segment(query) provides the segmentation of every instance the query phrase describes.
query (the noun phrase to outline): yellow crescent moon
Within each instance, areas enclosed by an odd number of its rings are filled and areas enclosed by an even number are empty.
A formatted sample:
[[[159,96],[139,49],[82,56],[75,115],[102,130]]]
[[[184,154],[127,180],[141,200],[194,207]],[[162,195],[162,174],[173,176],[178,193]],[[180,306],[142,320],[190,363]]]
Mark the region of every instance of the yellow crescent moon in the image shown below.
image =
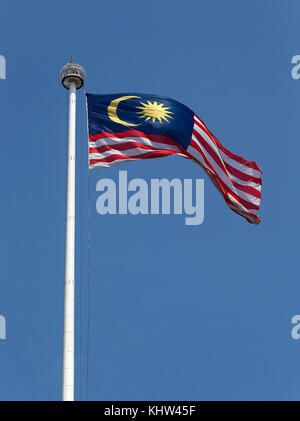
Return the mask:
[[[109,105],[107,110],[109,118],[116,123],[128,126],[138,126],[138,124],[129,123],[120,119],[119,118],[117,114],[117,108],[120,102],[128,99],[135,98],[141,98],[137,96],[124,96],[119,98],[112,100]]]

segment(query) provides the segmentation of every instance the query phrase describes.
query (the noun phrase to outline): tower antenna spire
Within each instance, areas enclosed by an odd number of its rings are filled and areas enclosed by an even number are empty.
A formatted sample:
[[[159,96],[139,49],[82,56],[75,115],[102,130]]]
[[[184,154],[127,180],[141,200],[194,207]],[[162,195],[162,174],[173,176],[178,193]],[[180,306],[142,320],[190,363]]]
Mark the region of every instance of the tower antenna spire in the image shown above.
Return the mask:
[[[62,85],[69,90],[69,118],[68,141],[68,169],[67,192],[66,229],[65,258],[64,304],[64,322],[63,345],[63,364],[62,387],[62,401],[74,401],[74,353],[75,289],[75,162],[76,140],[76,90],[82,87],[86,78],[86,73],[83,67],[74,61],[72,56],[72,62],[67,64],[61,69],[60,76]]]

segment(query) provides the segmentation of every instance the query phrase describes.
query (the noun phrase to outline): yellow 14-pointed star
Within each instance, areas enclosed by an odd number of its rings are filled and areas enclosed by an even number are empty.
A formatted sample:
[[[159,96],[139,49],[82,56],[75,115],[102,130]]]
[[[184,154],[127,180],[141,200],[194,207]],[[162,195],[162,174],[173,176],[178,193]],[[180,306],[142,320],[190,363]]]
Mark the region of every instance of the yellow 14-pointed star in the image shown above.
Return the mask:
[[[169,107],[165,107],[163,103],[158,104],[155,100],[152,104],[150,101],[147,101],[147,104],[142,102],[139,103],[143,106],[139,107],[135,107],[137,108],[143,110],[137,113],[139,114],[143,114],[139,117],[141,118],[145,118],[147,122],[151,118],[153,123],[157,120],[161,123],[163,122],[162,119],[166,121],[167,122],[169,122],[168,118],[174,118],[169,115],[174,113],[167,111],[171,108]]]

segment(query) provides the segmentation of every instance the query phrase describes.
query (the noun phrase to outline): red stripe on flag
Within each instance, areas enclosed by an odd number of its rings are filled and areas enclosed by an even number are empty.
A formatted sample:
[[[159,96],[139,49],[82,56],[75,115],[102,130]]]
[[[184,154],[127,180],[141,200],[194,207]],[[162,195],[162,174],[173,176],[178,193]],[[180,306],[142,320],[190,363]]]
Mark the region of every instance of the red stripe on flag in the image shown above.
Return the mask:
[[[96,135],[90,135],[89,138],[89,142],[94,142],[99,139],[104,138],[116,138],[121,139],[133,137],[136,138],[146,138],[150,140],[151,141],[160,143],[165,144],[175,145],[178,146],[176,142],[173,141],[170,137],[161,135],[153,134],[146,134],[142,132],[134,130],[129,130],[124,132],[116,133],[102,132]]]
[[[158,151],[153,151],[133,156],[129,156],[125,154],[118,154],[116,153],[107,157],[98,159],[90,159],[90,164],[94,164],[100,162],[110,163],[116,160],[122,159],[131,160],[142,159],[153,158],[170,155],[171,154],[175,154],[179,153],[177,151],[163,150],[156,150]]]

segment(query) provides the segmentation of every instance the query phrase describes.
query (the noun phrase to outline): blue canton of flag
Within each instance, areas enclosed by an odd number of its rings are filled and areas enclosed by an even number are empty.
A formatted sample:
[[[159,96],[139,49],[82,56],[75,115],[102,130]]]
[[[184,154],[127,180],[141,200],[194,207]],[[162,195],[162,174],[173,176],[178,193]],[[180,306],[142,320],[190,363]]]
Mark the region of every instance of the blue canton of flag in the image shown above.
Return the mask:
[[[261,219],[256,215],[259,209],[261,196],[261,171],[257,163],[245,159],[225,149],[200,118],[184,105],[173,99],[152,95],[127,93],[125,94],[101,95],[87,94],[88,123],[89,131],[89,168],[108,167],[125,161],[161,157],[173,154],[179,155],[194,161],[204,169],[222,194],[229,207],[234,211],[246,218],[248,222],[258,224]]]

